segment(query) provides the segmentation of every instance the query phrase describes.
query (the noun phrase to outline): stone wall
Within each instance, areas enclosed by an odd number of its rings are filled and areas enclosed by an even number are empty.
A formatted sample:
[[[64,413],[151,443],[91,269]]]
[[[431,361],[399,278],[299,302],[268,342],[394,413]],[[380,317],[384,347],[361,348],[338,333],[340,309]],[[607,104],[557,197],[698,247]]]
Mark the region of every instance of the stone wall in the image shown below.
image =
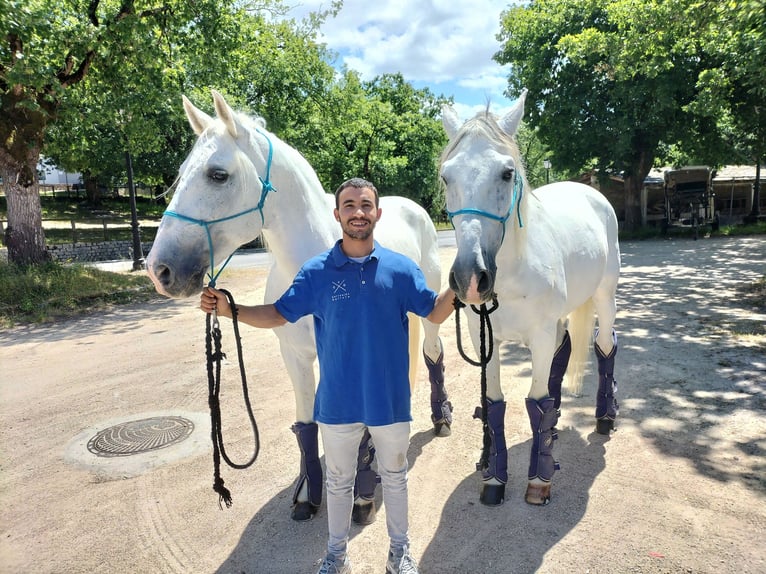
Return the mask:
[[[94,262],[118,260],[133,260],[132,240],[94,243],[83,243],[48,245],[48,251],[54,260],[61,262]],[[143,256],[149,252],[153,243],[142,243]]]

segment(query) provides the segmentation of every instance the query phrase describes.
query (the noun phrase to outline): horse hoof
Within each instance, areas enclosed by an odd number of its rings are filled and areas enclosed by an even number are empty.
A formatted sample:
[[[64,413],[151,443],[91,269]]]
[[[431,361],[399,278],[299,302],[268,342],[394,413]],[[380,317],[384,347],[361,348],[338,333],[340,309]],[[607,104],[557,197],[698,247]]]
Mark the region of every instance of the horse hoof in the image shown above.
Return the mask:
[[[307,501],[301,501],[295,503],[292,509],[291,518],[295,521],[307,521],[313,518],[314,514],[316,514],[318,510],[318,506],[316,506]]]
[[[596,430],[598,434],[609,435],[610,431],[614,430],[614,419],[605,418],[601,418],[596,420]]]
[[[355,503],[352,512],[352,519],[355,524],[362,525],[368,525],[374,523],[376,516],[376,510],[374,501],[369,501],[371,502],[363,504]]]
[[[481,503],[487,506],[498,506],[504,503],[505,484],[484,484],[481,491],[480,498]]]
[[[551,483],[541,484],[528,483],[527,490],[525,496],[525,500],[528,504],[541,506],[546,505],[550,502]]]
[[[451,424],[444,419],[438,421],[434,421],[433,425],[434,435],[440,437],[446,437],[451,435]]]

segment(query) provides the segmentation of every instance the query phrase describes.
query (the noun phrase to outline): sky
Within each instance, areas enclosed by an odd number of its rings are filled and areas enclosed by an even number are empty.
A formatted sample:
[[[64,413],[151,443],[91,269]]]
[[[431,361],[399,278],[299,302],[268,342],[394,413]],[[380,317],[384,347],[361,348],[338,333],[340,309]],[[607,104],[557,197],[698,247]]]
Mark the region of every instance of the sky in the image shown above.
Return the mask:
[[[344,0],[342,9],[335,18],[328,18],[320,29],[320,40],[338,55],[337,65],[345,64],[360,74],[364,81],[382,74],[399,73],[416,88],[429,88],[435,95],[454,96],[455,110],[461,118],[467,119],[486,107],[488,101],[493,112],[501,115],[513,104],[503,94],[507,85],[508,67],[497,64],[491,57],[502,47],[496,38],[500,25],[500,13],[513,2],[509,0]],[[328,7],[330,0],[288,0],[288,4],[294,6],[289,16],[298,19],[308,12]]]

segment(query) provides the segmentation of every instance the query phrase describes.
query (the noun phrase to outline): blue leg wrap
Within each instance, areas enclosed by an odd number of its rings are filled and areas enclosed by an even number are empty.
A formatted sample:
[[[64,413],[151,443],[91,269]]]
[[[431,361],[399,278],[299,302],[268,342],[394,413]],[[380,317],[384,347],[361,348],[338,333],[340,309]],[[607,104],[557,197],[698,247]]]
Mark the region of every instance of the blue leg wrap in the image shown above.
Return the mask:
[[[569,332],[565,331],[564,337],[561,344],[556,351],[552,361],[548,384],[548,390],[549,396],[553,398],[556,410],[560,410],[561,400],[562,384],[563,378],[567,369],[572,347]]]
[[[433,425],[434,423],[436,433],[439,434],[442,426],[446,426],[448,430],[452,423],[452,405],[448,400],[448,396],[444,382],[444,374],[443,351],[436,361],[432,361],[424,352],[423,354],[428,371],[431,388],[431,407],[432,411],[431,418]]]
[[[312,506],[317,507],[321,504],[322,496],[322,484],[323,478],[321,465],[318,454],[318,427],[316,423],[303,423],[297,422],[290,428],[296,436],[301,453],[300,472],[293,497],[293,505],[297,502],[298,495],[305,482],[308,492],[308,501]]]
[[[559,463],[554,460],[552,452],[555,438],[554,426],[558,417],[553,398],[549,397],[538,401],[530,398],[526,398],[526,405],[533,437],[528,476],[530,480],[537,478],[547,482],[551,480],[555,471],[559,469]]]
[[[618,403],[614,396],[617,389],[617,384],[613,375],[615,358],[617,350],[617,341],[616,334],[612,330],[613,342],[613,347],[609,355],[605,355],[596,342],[594,345],[595,351],[598,361],[599,383],[596,401],[596,408],[595,415],[596,419],[606,420],[613,423],[619,412],[619,408]]]
[[[359,497],[366,500],[370,500],[374,499],[376,485],[379,481],[379,477],[371,467],[373,460],[374,462],[375,449],[371,441],[371,435],[366,430],[360,444],[358,453],[357,472],[354,490],[354,498]]]
[[[504,421],[506,409],[506,401],[492,402],[487,400],[487,422],[491,440],[490,447],[490,454],[487,468],[483,470],[483,479],[486,480],[493,478],[504,484],[508,481],[508,476],[507,470],[508,456],[504,433]]]

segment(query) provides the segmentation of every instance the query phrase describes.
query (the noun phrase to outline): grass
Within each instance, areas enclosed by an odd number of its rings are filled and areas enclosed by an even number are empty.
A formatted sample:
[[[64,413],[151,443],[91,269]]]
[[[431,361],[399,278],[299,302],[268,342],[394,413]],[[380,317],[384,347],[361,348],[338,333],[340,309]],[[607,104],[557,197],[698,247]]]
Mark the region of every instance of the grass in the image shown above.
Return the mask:
[[[0,262],[0,327],[6,328],[22,324],[51,322],[106,308],[111,305],[140,302],[159,297],[145,274],[129,274],[113,273],[82,265],[64,265],[57,263],[47,263],[38,265],[22,266]]]

